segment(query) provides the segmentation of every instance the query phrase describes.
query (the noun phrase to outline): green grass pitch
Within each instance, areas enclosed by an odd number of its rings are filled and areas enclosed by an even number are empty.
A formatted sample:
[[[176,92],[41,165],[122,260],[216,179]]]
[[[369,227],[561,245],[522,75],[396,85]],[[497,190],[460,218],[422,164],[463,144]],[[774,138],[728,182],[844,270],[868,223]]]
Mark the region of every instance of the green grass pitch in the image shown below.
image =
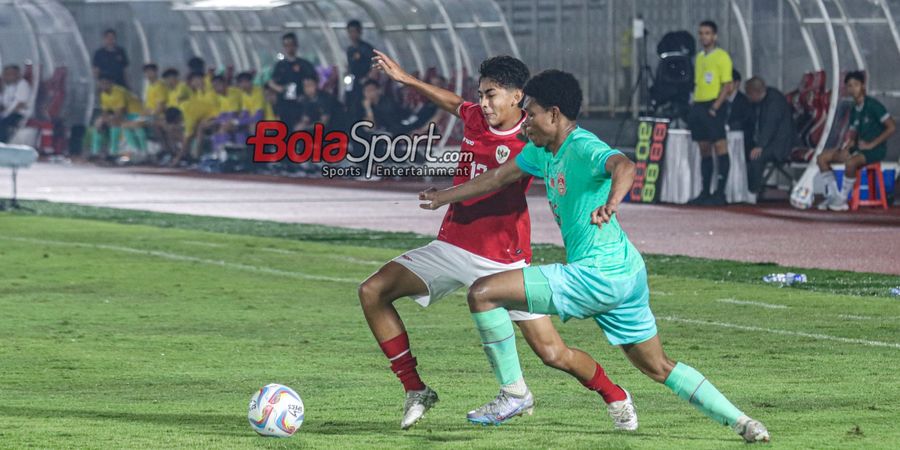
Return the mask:
[[[607,345],[599,329],[588,320],[557,324],[565,340],[601,360],[613,380],[629,389],[635,397],[641,428],[633,434],[615,433],[600,399],[564,373],[544,367],[520,337],[518,345],[526,377],[537,399],[535,414],[498,427],[474,427],[465,422],[465,412],[495,396],[497,390],[461,293],[425,310],[407,300],[398,301],[424,380],[440,393],[441,401],[412,431],[399,431],[403,392],[367,328],[355,295],[358,282],[404,249],[427,241],[427,237],[242,220],[204,218],[31,203],[34,213],[0,213],[0,448],[407,448],[437,445],[461,448],[744,448],[741,440],[629,366],[619,349]],[[895,276],[807,270],[811,282],[800,288],[779,288],[760,283],[761,274],[784,269],[774,266],[648,255],[652,304],[667,353],[698,368],[743,411],[767,423],[776,448],[899,448],[900,436],[900,301],[887,297],[887,287],[899,284]],[[291,439],[259,438],[248,426],[245,409],[252,393],[271,381],[285,384],[299,391],[307,407],[306,422]],[[535,261],[559,261],[560,248],[539,246]]]

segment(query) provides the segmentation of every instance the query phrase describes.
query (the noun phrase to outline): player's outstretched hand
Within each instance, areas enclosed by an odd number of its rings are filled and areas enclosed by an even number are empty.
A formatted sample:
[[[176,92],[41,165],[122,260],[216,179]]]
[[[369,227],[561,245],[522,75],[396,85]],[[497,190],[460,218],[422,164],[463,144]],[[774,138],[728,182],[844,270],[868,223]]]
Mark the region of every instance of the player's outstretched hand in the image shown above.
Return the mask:
[[[419,193],[419,200],[425,202],[420,204],[420,208],[428,210],[434,210],[444,205],[439,201],[439,193],[437,189],[433,187],[431,187]]]
[[[395,81],[405,84],[410,75],[400,67],[398,63],[384,53],[378,50],[373,50],[376,56],[372,57],[372,66],[382,71],[392,79]]]
[[[609,222],[615,213],[617,213],[617,205],[606,204],[598,208],[591,213],[591,223],[595,224],[599,227],[602,227],[602,225]]]

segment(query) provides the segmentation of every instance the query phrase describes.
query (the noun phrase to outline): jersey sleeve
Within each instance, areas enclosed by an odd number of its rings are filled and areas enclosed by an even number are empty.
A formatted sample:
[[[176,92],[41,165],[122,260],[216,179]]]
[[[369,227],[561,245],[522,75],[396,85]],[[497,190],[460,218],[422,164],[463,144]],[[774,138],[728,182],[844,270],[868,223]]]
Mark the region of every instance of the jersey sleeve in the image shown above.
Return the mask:
[[[719,76],[722,84],[732,82],[733,80],[732,74],[733,70],[733,64],[731,59],[727,52],[722,51],[723,56],[722,57],[719,66],[720,73]]]
[[[521,170],[536,177],[544,178],[543,165],[541,162],[541,152],[545,151],[537,147],[529,141],[514,160]]]
[[[872,101],[872,106],[871,108],[872,114],[877,121],[882,123],[886,121],[890,118],[890,115],[882,103],[877,101]]]
[[[481,113],[480,106],[474,103],[466,101],[459,105],[458,110],[457,109],[458,114],[464,123],[470,123],[471,120],[478,118]]]
[[[614,155],[623,153],[618,150],[610,148],[607,144],[600,142],[587,144],[585,151],[586,162],[591,169],[591,173],[594,178],[610,178],[611,174],[606,169],[606,165],[609,158]]]

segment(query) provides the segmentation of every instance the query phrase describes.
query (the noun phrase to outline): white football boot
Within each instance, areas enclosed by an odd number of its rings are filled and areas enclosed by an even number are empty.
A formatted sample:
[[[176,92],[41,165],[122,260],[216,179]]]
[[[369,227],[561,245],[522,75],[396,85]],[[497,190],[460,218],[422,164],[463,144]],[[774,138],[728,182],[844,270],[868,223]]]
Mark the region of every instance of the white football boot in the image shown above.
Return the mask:
[[[487,424],[499,425],[515,417],[527,414],[532,416],[534,405],[534,398],[529,389],[524,396],[518,397],[501,390],[494,400],[472,411],[467,414],[467,420],[474,424],[489,425]]]
[[[439,400],[435,391],[428,387],[423,390],[407,392],[404,407],[404,414],[401,423],[401,429],[406,430],[413,426],[423,417],[425,413],[435,405]]]
[[[607,404],[607,412],[612,419],[614,426],[617,430],[630,431],[638,430],[638,419],[632,397],[628,391],[623,389],[626,394],[626,399],[621,401],[617,401]]]
[[[748,443],[764,442],[766,443],[770,441],[770,436],[766,428],[762,423],[743,414],[731,428],[744,439]]]

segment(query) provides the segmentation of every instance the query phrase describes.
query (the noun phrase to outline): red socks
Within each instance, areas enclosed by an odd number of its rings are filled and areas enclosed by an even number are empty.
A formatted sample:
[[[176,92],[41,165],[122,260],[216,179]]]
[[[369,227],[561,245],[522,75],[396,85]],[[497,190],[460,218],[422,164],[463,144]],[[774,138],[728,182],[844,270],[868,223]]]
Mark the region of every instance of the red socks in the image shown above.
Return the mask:
[[[597,363],[595,373],[592,379],[587,382],[582,382],[583,385],[590,390],[598,392],[602,397],[605,403],[609,404],[613,402],[626,400],[627,397],[625,391],[620,387],[612,382],[606,375],[602,367]]]
[[[391,369],[399,379],[406,391],[418,391],[427,388],[420,378],[416,370],[417,361],[412,355],[409,344],[408,335],[404,332],[393,338],[379,344],[386,357],[391,361]]]

